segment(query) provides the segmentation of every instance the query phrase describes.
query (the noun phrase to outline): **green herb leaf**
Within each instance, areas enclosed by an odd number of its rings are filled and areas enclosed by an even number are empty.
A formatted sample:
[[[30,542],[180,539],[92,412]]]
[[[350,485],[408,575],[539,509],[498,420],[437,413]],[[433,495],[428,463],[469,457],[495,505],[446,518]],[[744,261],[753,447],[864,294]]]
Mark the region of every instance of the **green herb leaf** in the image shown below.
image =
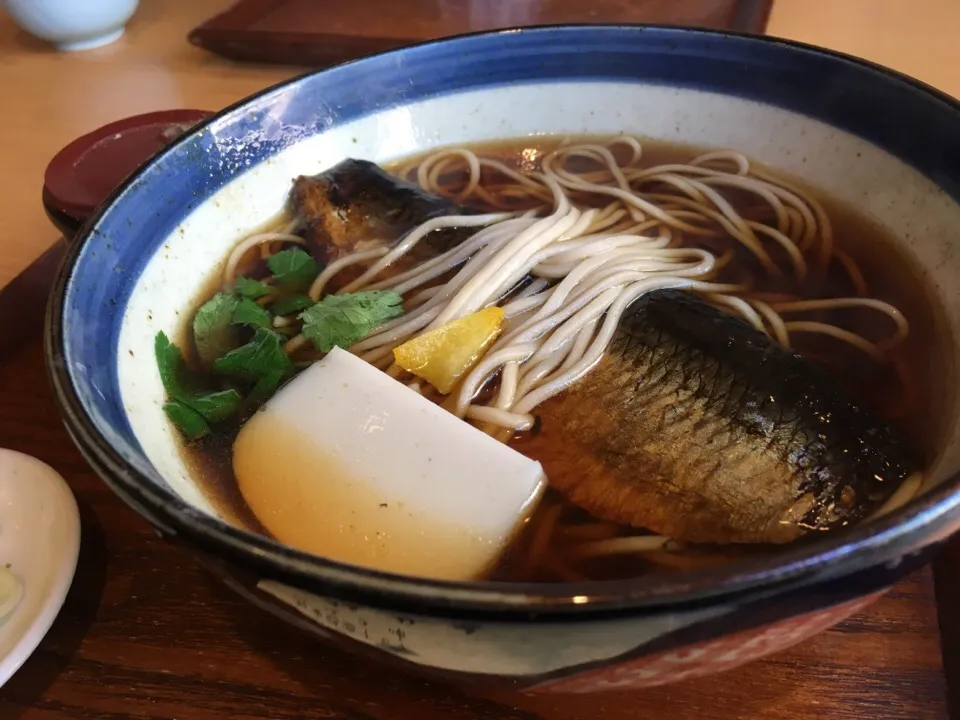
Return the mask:
[[[276,281],[278,286],[291,291],[302,291],[308,288],[319,272],[319,265],[310,254],[299,248],[292,248],[279,252],[267,259],[267,264]]]
[[[245,325],[268,328],[272,326],[272,317],[270,313],[253,300],[248,298],[241,298],[236,307],[233,314],[232,321],[234,324]]]
[[[179,430],[190,440],[196,440],[210,433],[210,426],[201,414],[179,401],[175,400],[164,404],[163,410]]]
[[[185,363],[180,350],[175,344],[171,343],[168,337],[161,331],[155,336],[155,354],[162,383],[165,390],[169,396],[176,397],[184,393],[180,384],[180,380],[185,371]]]
[[[276,370],[265,374],[259,379],[250,393],[247,398],[247,402],[249,410],[255,410],[272,397],[284,376],[285,371]]]
[[[238,276],[234,283],[234,291],[237,295],[255,300],[270,294],[273,292],[273,288],[269,285],[258,280],[247,278],[243,276]]]
[[[240,407],[242,399],[238,391],[233,389],[202,394],[195,394],[180,401],[201,415],[210,423],[218,423],[234,414]]]
[[[196,385],[196,379],[192,377],[187,367],[180,349],[161,331],[155,336],[155,353],[161,380],[168,397],[190,404],[189,399],[197,393],[192,392]]]
[[[212,367],[216,372],[256,383],[266,376],[278,375],[278,380],[292,370],[292,362],[282,348],[283,338],[277,333],[265,328],[257,328],[253,339],[245,345],[229,352],[215,361]]]
[[[238,329],[232,326],[234,314],[240,302],[236,296],[219,292],[198,309],[194,317],[193,325],[194,339],[199,357],[204,363],[210,363],[239,344],[240,340]]]
[[[401,294],[386,289],[339,295],[330,295],[299,315],[304,324],[301,331],[320,352],[329,352],[334,347],[348,348],[385,321],[403,314]]]
[[[209,430],[207,423],[217,423],[229,417],[239,409],[242,399],[239,393],[232,389],[222,391],[204,392],[192,390],[198,383],[189,373],[180,350],[163,332],[159,332],[155,339],[155,352],[162,383],[167,394],[169,401],[164,407],[165,412],[183,433],[191,439],[205,435]]]
[[[304,310],[316,303],[307,295],[303,294],[297,294],[282,298],[270,306],[270,310],[274,315],[281,316],[286,315]]]

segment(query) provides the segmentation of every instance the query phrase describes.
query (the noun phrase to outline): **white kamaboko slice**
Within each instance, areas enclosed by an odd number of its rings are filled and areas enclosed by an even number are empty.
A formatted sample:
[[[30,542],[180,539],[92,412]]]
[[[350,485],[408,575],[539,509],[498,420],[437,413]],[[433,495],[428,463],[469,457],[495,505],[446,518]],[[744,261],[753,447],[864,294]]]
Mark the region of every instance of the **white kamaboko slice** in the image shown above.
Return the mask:
[[[336,349],[292,380],[244,425],[234,445],[233,466],[240,490],[253,513],[276,540],[331,559],[390,572],[449,580],[475,580],[491,569],[535,507],[547,484],[540,464],[524,456],[438,406],[349,352]]]

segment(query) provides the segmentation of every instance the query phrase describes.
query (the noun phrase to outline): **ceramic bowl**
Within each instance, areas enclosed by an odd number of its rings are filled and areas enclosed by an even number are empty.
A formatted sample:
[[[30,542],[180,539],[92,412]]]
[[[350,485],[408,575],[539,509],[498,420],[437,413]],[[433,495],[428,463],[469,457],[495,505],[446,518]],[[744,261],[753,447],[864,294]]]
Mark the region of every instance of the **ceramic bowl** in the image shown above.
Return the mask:
[[[936,415],[938,450],[925,494],[885,519],[752,561],[711,569],[622,581],[545,585],[433,582],[368,571],[307,555],[224,524],[189,476],[160,408],[163,395],[151,348],[156,331],[174,332],[235,242],[281,209],[294,175],[315,173],[349,156],[388,161],[454,143],[555,134],[629,132],[669,141],[735,148],[805,180],[865,212],[899,238],[904,256],[923,273],[943,317],[937,335],[955,363],[960,326],[960,253],[956,252],[960,213],[960,112],[957,102],[910,79],[852,58],[777,40],[669,28],[589,26],[537,28],[453,38],[382,54],[292,80],[226,110],[174,143],[116,192],[69,250],[49,306],[46,350],[50,373],[66,424],[87,459],[109,485],[164,535],[193,549],[236,589],[302,628],[379,659],[447,677],[505,684],[535,692],[580,692],[649,686],[725,669],[797,642],[860,609],[929,558],[930,551],[960,525],[960,431],[952,376],[945,374]]]
[[[140,0],[0,0],[11,16],[22,28],[40,39],[50,42],[58,49],[64,51],[86,50],[108,44],[118,39],[123,35],[126,25],[138,6]]]

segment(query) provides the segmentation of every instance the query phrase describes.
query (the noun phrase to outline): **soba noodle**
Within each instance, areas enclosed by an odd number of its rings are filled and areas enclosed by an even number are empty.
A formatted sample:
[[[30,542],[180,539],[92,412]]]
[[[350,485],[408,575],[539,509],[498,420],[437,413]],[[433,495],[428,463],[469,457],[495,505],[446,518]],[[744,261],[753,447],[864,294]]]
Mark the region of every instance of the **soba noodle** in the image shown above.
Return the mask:
[[[414,337],[492,305],[503,307],[505,331],[443,403],[449,410],[504,441],[533,426],[536,407],[579,380],[601,359],[625,310],[640,296],[657,289],[682,288],[741,318],[788,348],[798,334],[816,334],[854,347],[879,364],[892,362],[892,351],[908,337],[909,323],[896,306],[868,297],[869,288],[854,258],[836,247],[830,221],[822,205],[806,191],[754,167],[744,155],[731,151],[708,152],[686,163],[641,167],[643,148],[638,139],[624,135],[608,143],[565,144],[533,161],[527,173],[464,148],[440,149],[399,172],[427,190],[460,203],[488,208],[494,212],[445,216],[422,223],[391,248],[362,249],[332,262],[315,278],[308,295],[317,302],[345,268],[361,271],[338,292],[390,289],[403,295],[407,312],[353,345],[350,351],[400,379],[406,374],[393,361],[393,349]],[[669,538],[648,535],[619,537],[616,527],[599,521],[589,526],[563,525],[563,508],[559,504],[547,510],[523,562],[536,564],[553,532],[582,542],[575,554],[587,556],[644,552],[669,564]],[[824,276],[835,261],[848,277],[856,296],[812,299],[756,291],[751,279],[719,281],[717,275],[744,251],[766,276],[808,283]],[[472,235],[451,250],[399,273],[394,269],[429,233],[444,228],[476,228]],[[889,317],[891,332],[887,338],[876,340],[807,314],[840,309],[856,309]],[[232,284],[243,256],[257,247],[265,254],[286,243],[303,243],[292,224],[278,232],[252,236],[234,250],[224,268],[223,284]],[[881,517],[917,493],[923,480],[915,475],[873,517]],[[309,343],[299,333],[286,342],[287,353],[300,353]],[[721,191],[733,192],[755,211],[744,215]],[[432,389],[406,376],[411,387],[428,396]],[[277,328],[295,326],[295,315],[275,320]]]
[[[696,243],[696,238],[723,234],[748,250],[771,276],[791,273],[802,282],[810,272],[822,272],[836,255],[856,286],[865,290],[862,275],[849,255],[835,253],[829,218],[817,201],[799,189],[752,169],[749,160],[739,152],[708,152],[685,165],[673,164],[641,169],[642,147],[637,139],[623,136],[609,145],[587,144],[564,146],[542,158],[540,171],[524,174],[464,148],[437,151],[417,164],[416,179],[424,189],[463,202],[476,201],[505,209],[503,213],[439,217],[422,224],[391,249],[362,250],[331,263],[314,282],[309,295],[317,301],[336,274],[350,266],[372,264],[340,292],[391,288],[406,296],[459,267],[453,277],[419,298],[415,308],[349,349],[396,376],[402,372],[392,362],[392,349],[413,337],[491,305],[501,304],[509,322],[507,331],[465,379],[449,408],[461,417],[482,421],[503,439],[532,426],[534,408],[582,377],[602,357],[622,313],[638,296],[656,289],[686,288],[742,318],[789,348],[793,333],[819,333],[854,346],[881,363],[907,336],[910,326],[898,309],[881,300],[853,297],[769,303],[751,296],[751,285],[712,282],[723,258]],[[856,307],[889,315],[895,332],[880,343],[831,324],[785,318],[802,312]],[[465,243],[402,274],[380,277],[431,231],[444,227],[481,227]],[[774,216],[771,224],[746,219],[715,188],[734,187],[768,204]],[[474,404],[479,389],[499,375],[499,392],[489,404]],[[785,267],[776,264],[764,239],[777,245],[789,259]],[[631,150],[627,161],[619,164],[610,149],[619,143]],[[535,289],[510,294],[525,277],[537,278]],[[574,161],[591,160],[597,168],[578,172],[569,167]],[[467,173],[462,188],[450,188],[444,178]],[[306,339],[297,335],[286,344],[291,353],[304,346]],[[583,198],[611,200],[599,208],[577,204]],[[525,211],[509,211],[518,199],[537,205]],[[245,245],[278,239],[274,233],[249,239]],[[659,191],[654,198],[642,191],[653,184]],[[664,196],[663,185],[676,189],[675,195]]]

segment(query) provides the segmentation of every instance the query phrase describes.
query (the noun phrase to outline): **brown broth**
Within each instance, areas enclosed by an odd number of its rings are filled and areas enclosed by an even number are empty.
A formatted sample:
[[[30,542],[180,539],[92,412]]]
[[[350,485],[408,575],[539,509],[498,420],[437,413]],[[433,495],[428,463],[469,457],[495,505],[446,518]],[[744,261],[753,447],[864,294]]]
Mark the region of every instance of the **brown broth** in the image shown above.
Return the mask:
[[[899,374],[870,360],[859,350],[838,341],[805,334],[795,334],[795,349],[831,372],[856,400],[899,428],[928,465],[944,450],[945,424],[954,405],[952,367],[947,354],[946,323],[915,262],[897,247],[890,234],[873,220],[793,178],[787,178],[822,204],[832,223],[836,245],[854,258],[867,282],[870,297],[890,302],[902,311],[910,323],[910,336],[897,353],[903,369]],[[726,549],[722,556],[693,550],[684,555],[659,553],[578,560],[570,554],[576,534],[610,537],[637,533],[634,529],[602,527],[550,490],[492,577],[504,580],[568,580],[619,577],[725,561],[735,555],[770,551],[766,548],[743,547]],[[257,533],[269,534],[243,501],[231,468],[231,449],[238,427],[228,427],[195,444],[183,447],[184,457],[208,499],[228,521]],[[524,171],[534,169],[537,157],[557,146],[562,140],[541,138],[471,146],[478,155],[493,157]],[[803,297],[838,297],[855,295],[852,284],[837,262],[833,264],[822,286],[798,285],[789,277],[762,282],[764,290],[780,292],[786,289]],[[891,331],[892,322],[880,313],[859,309],[804,314],[802,318],[836,322],[869,338],[880,339]],[[644,144],[643,166],[684,162],[705,151],[701,149],[647,140]],[[566,530],[552,534],[535,567],[527,567],[526,558],[547,523],[562,514]],[[737,273],[745,267],[754,270],[752,258],[740,255],[734,263]],[[395,172],[413,165],[418,158],[410,158],[389,168]],[[214,293],[213,287],[204,290],[201,302]],[[522,437],[513,445],[523,453]],[[773,254],[779,265],[786,267],[782,257]],[[724,191],[724,196],[736,201],[736,196]],[[766,168],[770,174],[786,177]]]

